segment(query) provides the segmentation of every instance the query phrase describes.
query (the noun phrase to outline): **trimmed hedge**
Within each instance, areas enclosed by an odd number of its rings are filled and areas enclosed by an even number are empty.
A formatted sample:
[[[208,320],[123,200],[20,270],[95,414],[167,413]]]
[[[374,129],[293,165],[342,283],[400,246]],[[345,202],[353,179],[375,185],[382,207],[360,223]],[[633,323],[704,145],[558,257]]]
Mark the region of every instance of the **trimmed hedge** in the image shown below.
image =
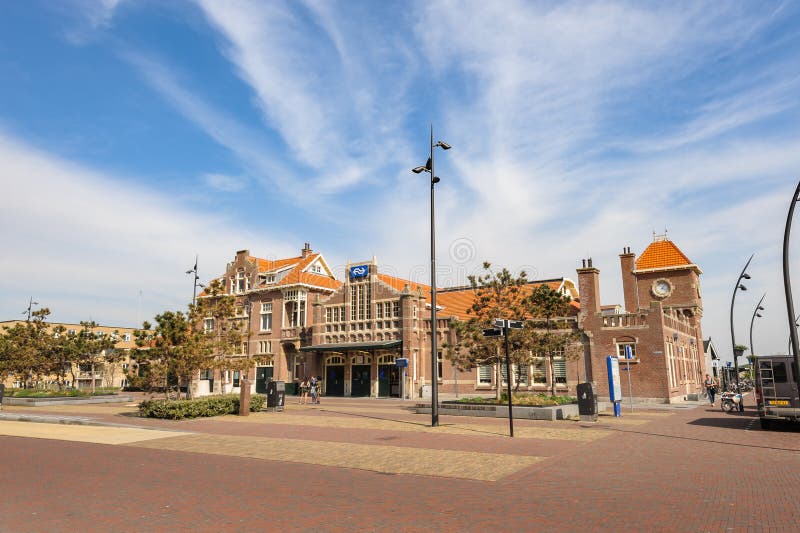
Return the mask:
[[[577,398],[569,396],[552,396],[541,393],[537,394],[515,393],[512,396],[512,405],[540,407],[561,405],[577,403]],[[508,396],[506,392],[502,392],[500,401],[494,398],[476,397],[465,397],[454,401],[454,402],[465,404],[502,405],[506,405],[508,401]]]
[[[24,389],[14,388],[6,390],[6,396],[20,398],[39,398],[62,397],[83,397],[107,395],[114,395],[118,394],[118,388],[111,388],[107,387],[103,388],[97,387],[94,393],[89,389],[83,389],[67,388],[60,390],[56,390],[33,388]]]
[[[239,395],[214,395],[190,400],[146,400],[138,404],[140,415],[144,417],[176,420],[201,417],[209,417],[239,413]],[[250,399],[250,411],[254,412],[262,409],[266,401],[266,396],[261,394],[253,394]]]

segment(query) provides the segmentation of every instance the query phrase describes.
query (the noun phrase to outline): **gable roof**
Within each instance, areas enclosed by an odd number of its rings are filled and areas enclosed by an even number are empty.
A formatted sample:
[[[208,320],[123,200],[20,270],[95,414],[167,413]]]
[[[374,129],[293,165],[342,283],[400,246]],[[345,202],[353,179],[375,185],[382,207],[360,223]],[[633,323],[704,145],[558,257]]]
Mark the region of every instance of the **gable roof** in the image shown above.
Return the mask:
[[[469,286],[437,291],[437,311],[443,316],[454,316],[461,320],[467,320],[473,316],[469,312],[476,298],[476,292]],[[564,277],[559,279],[532,281],[521,287],[524,296],[529,295],[537,286],[546,285],[555,291],[561,291],[564,285]],[[573,299],[570,303],[571,307],[576,310],[580,309],[579,303]],[[568,292],[573,292],[570,287],[566,287]]]
[[[428,285],[422,284],[385,274],[378,273],[377,275],[378,279],[398,292],[402,292],[407,284],[412,292],[421,292],[425,297],[426,302],[430,303],[430,299],[431,287]]]
[[[671,241],[666,238],[662,238],[651,243],[639,257],[636,261],[635,266],[635,270],[643,270],[666,269],[686,267],[693,267],[699,271],[700,269],[690,261],[686,255]]]

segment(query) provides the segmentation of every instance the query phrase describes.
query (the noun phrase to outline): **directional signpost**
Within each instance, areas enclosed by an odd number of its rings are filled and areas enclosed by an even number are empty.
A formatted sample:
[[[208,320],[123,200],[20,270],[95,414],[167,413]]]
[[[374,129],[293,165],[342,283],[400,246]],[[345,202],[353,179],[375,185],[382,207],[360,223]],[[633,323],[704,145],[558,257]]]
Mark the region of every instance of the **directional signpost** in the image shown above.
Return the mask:
[[[514,437],[513,424],[512,402],[511,379],[511,375],[509,349],[509,340],[508,333],[509,329],[521,329],[525,326],[523,321],[500,319],[494,319],[494,328],[483,330],[483,337],[495,337],[503,335],[505,343],[505,359],[507,382],[508,410],[509,416],[509,421],[510,437]]]

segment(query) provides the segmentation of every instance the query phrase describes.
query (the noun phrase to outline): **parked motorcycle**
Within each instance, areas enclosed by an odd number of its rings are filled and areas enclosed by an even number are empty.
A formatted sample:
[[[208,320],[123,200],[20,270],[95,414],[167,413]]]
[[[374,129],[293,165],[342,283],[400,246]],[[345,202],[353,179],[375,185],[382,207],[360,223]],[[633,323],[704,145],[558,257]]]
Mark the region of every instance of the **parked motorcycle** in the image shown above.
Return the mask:
[[[726,391],[721,394],[720,399],[721,404],[721,408],[724,412],[728,413],[739,410],[739,406],[742,400],[742,395],[730,391]]]

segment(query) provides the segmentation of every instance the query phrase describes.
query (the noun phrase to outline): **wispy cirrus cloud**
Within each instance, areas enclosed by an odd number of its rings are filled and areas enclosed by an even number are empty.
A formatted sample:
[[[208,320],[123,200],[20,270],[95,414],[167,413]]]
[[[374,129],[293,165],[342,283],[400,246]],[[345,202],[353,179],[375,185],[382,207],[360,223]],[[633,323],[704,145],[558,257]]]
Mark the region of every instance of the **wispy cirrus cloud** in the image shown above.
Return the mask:
[[[353,19],[349,25],[345,5],[332,6],[319,2],[296,4],[281,2],[264,3],[238,0],[222,4],[211,1],[199,1],[206,18],[223,38],[222,50],[235,67],[238,74],[252,89],[266,126],[278,132],[295,160],[314,174],[312,181],[316,190],[323,193],[339,191],[369,179],[407,150],[400,128],[409,105],[405,99],[405,92],[415,71],[414,56],[403,41],[370,26]]]

